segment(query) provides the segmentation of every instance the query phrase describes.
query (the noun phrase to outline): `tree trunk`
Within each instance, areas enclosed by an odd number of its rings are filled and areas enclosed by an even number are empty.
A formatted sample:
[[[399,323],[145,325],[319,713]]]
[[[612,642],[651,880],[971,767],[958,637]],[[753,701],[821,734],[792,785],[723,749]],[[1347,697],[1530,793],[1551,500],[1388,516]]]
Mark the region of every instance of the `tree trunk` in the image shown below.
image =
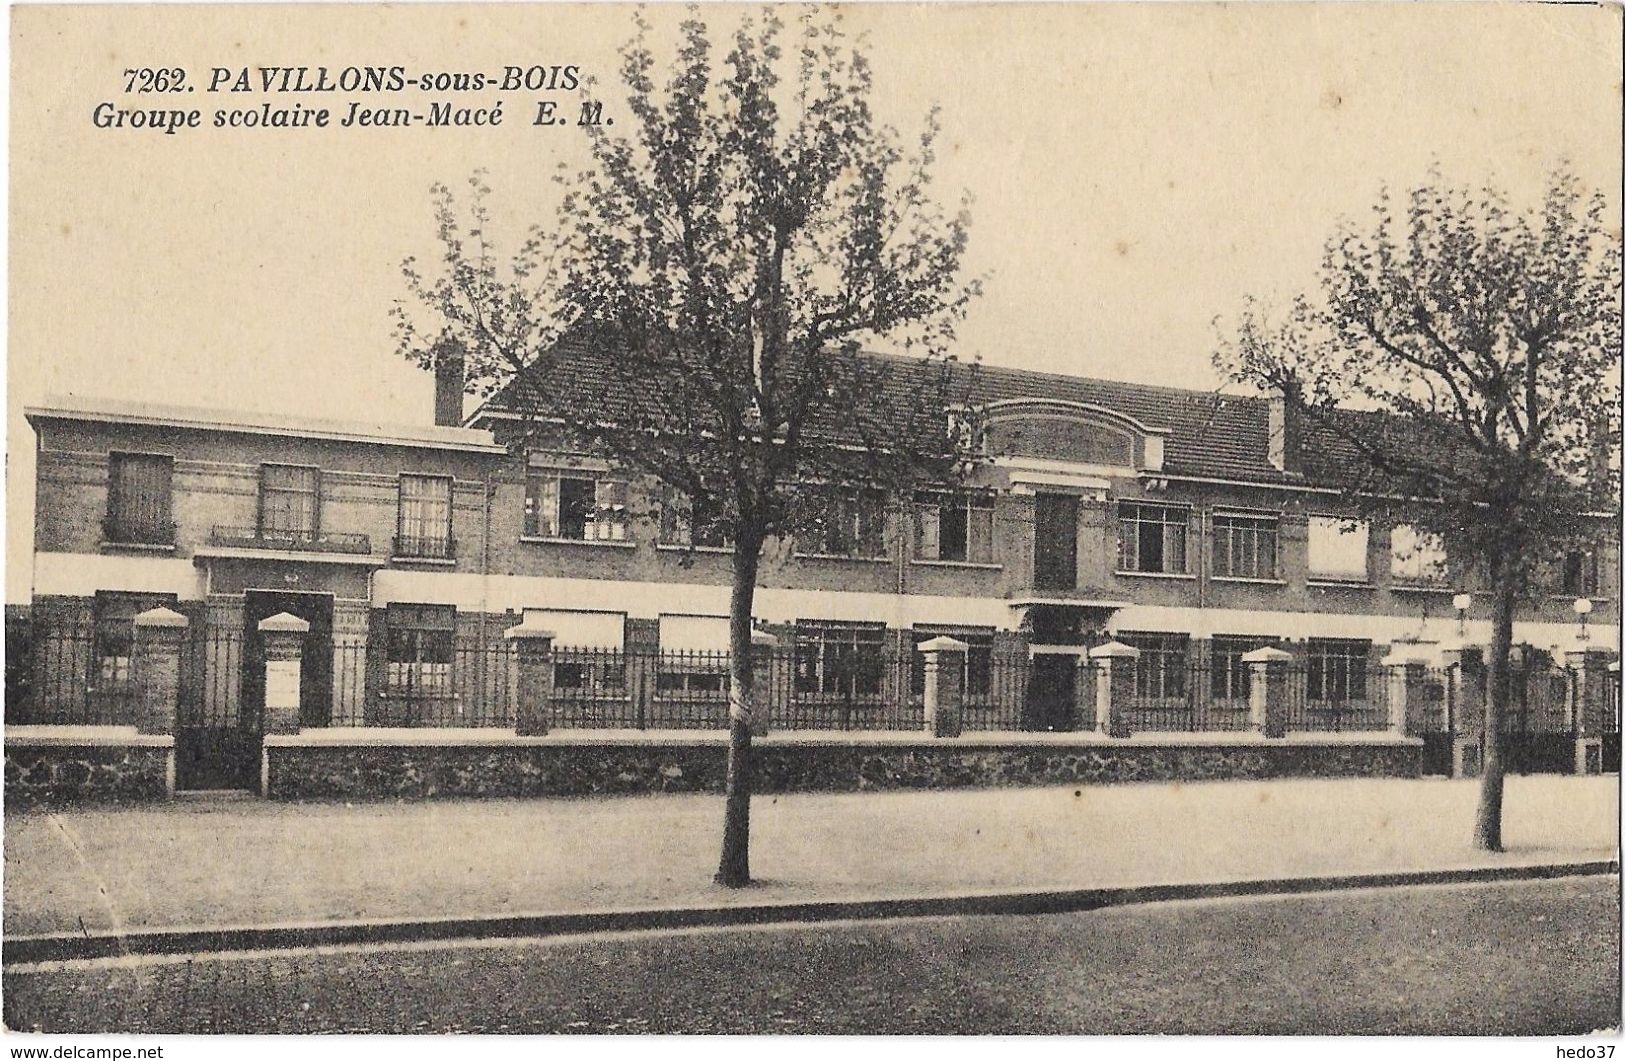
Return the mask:
[[[734,548],[730,610],[729,739],[725,788],[725,814],[721,855],[715,881],[725,887],[740,888],[750,884],[749,847],[749,819],[751,787],[751,747],[750,714],[756,704],[752,660],[752,616],[754,592],[762,542],[759,535],[741,535]]]
[[[1503,850],[1501,831],[1504,784],[1504,765],[1502,757],[1502,721],[1505,716],[1510,683],[1509,662],[1516,589],[1503,564],[1492,567],[1493,609],[1491,641],[1488,650],[1480,796],[1476,816],[1473,841],[1476,848],[1497,853]]]

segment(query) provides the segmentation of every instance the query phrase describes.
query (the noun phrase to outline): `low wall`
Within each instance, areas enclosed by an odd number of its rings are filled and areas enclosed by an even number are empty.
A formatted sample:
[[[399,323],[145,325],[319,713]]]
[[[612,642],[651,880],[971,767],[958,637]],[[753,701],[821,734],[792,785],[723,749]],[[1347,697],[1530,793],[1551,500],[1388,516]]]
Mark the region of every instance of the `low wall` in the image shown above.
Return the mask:
[[[941,788],[1014,787],[1052,784],[1299,777],[1418,777],[1421,772],[1421,742],[1375,736],[1358,739],[1131,739],[1119,741],[1005,738],[994,740],[868,739],[798,736],[760,739],[753,748],[756,793]],[[390,798],[568,796],[665,792],[721,792],[724,780],[727,746],[719,739],[681,736],[595,739],[576,735],[527,738],[437,731],[408,734],[328,732],[267,738],[264,753],[264,794],[273,798]]]
[[[136,734],[134,727],[39,727],[8,727],[5,733],[4,791],[8,805],[21,805],[78,802],[140,802],[164,800],[172,796],[174,788],[174,737]]]

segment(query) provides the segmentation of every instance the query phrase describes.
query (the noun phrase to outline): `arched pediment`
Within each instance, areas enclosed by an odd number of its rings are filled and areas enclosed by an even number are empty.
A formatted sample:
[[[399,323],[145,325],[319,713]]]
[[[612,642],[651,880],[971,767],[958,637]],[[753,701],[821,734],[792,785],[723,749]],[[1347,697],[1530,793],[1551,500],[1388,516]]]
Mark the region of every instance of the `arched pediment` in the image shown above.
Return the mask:
[[[1118,411],[1091,404],[1054,399],[1028,398],[991,402],[980,411],[986,453],[991,457],[1024,458],[1091,466],[1158,471],[1162,466],[1164,428],[1153,427]]]

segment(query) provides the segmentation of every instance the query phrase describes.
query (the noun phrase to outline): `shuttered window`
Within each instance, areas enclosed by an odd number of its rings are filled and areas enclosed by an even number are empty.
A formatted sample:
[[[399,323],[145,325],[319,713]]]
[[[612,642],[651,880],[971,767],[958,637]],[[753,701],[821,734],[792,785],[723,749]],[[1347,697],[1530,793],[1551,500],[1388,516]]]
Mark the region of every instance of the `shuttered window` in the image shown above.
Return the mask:
[[[315,540],[319,528],[320,474],[316,467],[266,464],[261,466],[261,485],[259,529],[261,537],[308,542]]]
[[[136,544],[173,544],[173,529],[171,519],[171,491],[173,458],[166,455],[123,453],[112,453],[109,457],[108,511],[104,532],[109,542]]]
[[[452,478],[443,476],[401,475],[400,485],[397,538],[395,552],[396,556],[439,559],[450,559],[453,555],[451,546],[452,502]]]

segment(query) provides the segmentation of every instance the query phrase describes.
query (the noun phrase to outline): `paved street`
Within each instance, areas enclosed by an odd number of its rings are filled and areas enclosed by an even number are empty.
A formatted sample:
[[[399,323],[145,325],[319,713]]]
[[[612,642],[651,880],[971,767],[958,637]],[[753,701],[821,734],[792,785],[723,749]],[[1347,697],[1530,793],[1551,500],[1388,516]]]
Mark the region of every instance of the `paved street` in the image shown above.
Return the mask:
[[[366,804],[187,801],[156,807],[9,813],[5,823],[4,928],[6,935],[145,927],[245,925],[905,896],[1019,889],[1104,887],[1585,861],[1617,858],[1618,777],[1509,777],[1505,821],[1506,854],[1489,856],[1469,846],[1477,783],[1445,780],[1293,780],[836,794],[805,793],[755,799],[751,863],[762,885],[736,893],[711,886],[723,806],[719,796],[673,795],[577,800],[469,800]]]
[[[14,1030],[151,1032],[1003,1033],[1575,1034],[1619,1023],[1618,877],[1588,877],[1555,881],[1418,887],[1273,898],[1161,904],[1065,915],[945,919],[564,938],[506,943],[99,962],[41,971],[7,970],[4,1018]]]

